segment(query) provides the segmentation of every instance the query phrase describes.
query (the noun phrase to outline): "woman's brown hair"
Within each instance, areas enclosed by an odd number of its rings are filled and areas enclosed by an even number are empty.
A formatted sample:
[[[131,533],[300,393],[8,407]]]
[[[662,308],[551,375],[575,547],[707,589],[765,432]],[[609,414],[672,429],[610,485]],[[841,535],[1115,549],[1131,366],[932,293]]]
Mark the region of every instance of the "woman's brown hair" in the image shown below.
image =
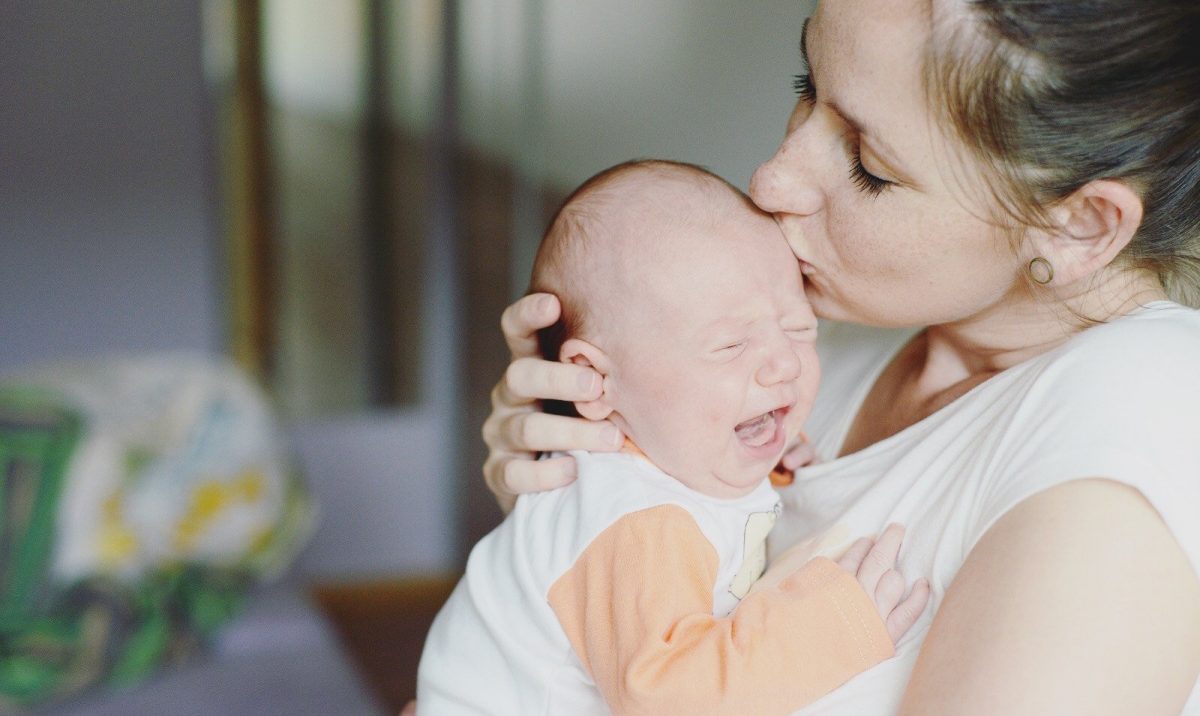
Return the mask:
[[[1144,206],[1144,221],[1122,256],[1130,265],[1155,271],[1172,299],[1200,308],[1200,2],[1192,0],[933,0],[934,6],[957,5],[959,10],[934,14],[934,39],[926,66],[928,93],[973,153],[991,167],[1000,180],[992,189],[1011,219],[1027,225],[1046,225],[1045,210],[1092,180],[1120,178],[1140,193]]]

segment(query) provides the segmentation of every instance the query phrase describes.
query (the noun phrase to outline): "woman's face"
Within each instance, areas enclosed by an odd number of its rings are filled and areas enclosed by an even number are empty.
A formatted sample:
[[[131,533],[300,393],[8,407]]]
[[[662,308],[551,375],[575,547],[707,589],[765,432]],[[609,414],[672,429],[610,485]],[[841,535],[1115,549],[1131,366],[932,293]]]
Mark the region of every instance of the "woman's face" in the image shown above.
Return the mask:
[[[774,156],[758,168],[751,182],[750,195],[761,208],[774,213],[808,280],[810,300],[819,316],[875,325],[908,326],[944,324],[981,318],[1005,305],[1019,291],[1022,262],[998,229],[985,220],[989,208],[979,200],[983,173],[975,160],[960,150],[961,144],[931,113],[922,80],[924,56],[931,32],[928,0],[839,0],[821,3],[806,27],[804,42],[810,75],[798,83],[799,100],[788,122],[786,137]]]

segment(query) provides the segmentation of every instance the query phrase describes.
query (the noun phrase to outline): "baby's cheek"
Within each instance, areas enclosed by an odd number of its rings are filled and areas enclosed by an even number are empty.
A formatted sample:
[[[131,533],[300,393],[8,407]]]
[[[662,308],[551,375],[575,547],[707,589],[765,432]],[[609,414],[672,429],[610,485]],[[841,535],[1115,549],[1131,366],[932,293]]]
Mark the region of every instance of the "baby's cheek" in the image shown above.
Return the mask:
[[[704,432],[707,436],[706,447],[711,452],[721,449],[725,443],[733,426],[730,422],[731,416],[727,411],[715,406],[704,414],[705,427]]]
[[[689,445],[689,453],[699,461],[706,462],[722,444],[728,427],[726,416],[712,406],[689,405],[684,414],[680,415],[681,423],[688,426],[682,440]]]

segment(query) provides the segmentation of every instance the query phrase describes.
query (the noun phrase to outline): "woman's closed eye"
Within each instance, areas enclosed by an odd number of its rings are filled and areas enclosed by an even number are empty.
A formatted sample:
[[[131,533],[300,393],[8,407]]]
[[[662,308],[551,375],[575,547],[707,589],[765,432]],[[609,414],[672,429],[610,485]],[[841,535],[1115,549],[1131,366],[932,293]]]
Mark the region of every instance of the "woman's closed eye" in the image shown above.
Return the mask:
[[[860,145],[856,143],[851,147],[852,159],[850,173],[851,181],[862,191],[872,197],[877,196],[894,183],[872,174],[863,166]]]
[[[805,103],[810,105],[815,103],[816,99],[816,90],[809,73],[804,73],[793,76],[793,88],[798,98]]]
[[[870,173],[862,163],[861,146],[856,140],[852,140],[849,147],[850,161],[850,181],[860,190],[873,198],[895,183]],[[804,73],[793,76],[793,88],[800,101],[809,106],[815,105],[817,100],[817,89],[810,73]]]

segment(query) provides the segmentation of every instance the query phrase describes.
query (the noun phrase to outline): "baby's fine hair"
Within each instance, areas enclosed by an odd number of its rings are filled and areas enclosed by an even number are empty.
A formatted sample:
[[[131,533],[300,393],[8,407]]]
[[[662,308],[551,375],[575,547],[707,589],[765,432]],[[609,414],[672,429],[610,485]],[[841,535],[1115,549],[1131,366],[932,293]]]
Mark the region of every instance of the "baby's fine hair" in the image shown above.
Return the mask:
[[[658,159],[634,159],[605,169],[585,181],[571,193],[556,212],[543,236],[534,263],[528,293],[555,293],[562,307],[558,322],[538,332],[539,351],[545,360],[557,361],[564,341],[585,333],[589,319],[590,300],[580,279],[598,248],[597,241],[606,233],[605,218],[624,197],[617,191],[622,180],[640,176],[653,179],[693,182],[698,189],[726,193],[757,211],[752,201],[739,189],[704,167],[690,163]],[[546,400],[546,412],[577,416],[572,404]]]
[[[605,231],[605,216],[623,197],[614,191],[621,180],[639,176],[655,179],[694,182],[699,189],[728,192],[753,208],[751,200],[735,186],[702,166],[679,161],[656,159],[635,159],[612,166],[590,177],[571,193],[556,212],[543,236],[534,262],[528,294],[543,292],[556,294],[562,307],[559,322],[539,332],[539,348],[544,359],[556,361],[563,342],[584,332],[589,304],[576,279],[589,265],[589,253],[596,249],[595,242]]]

